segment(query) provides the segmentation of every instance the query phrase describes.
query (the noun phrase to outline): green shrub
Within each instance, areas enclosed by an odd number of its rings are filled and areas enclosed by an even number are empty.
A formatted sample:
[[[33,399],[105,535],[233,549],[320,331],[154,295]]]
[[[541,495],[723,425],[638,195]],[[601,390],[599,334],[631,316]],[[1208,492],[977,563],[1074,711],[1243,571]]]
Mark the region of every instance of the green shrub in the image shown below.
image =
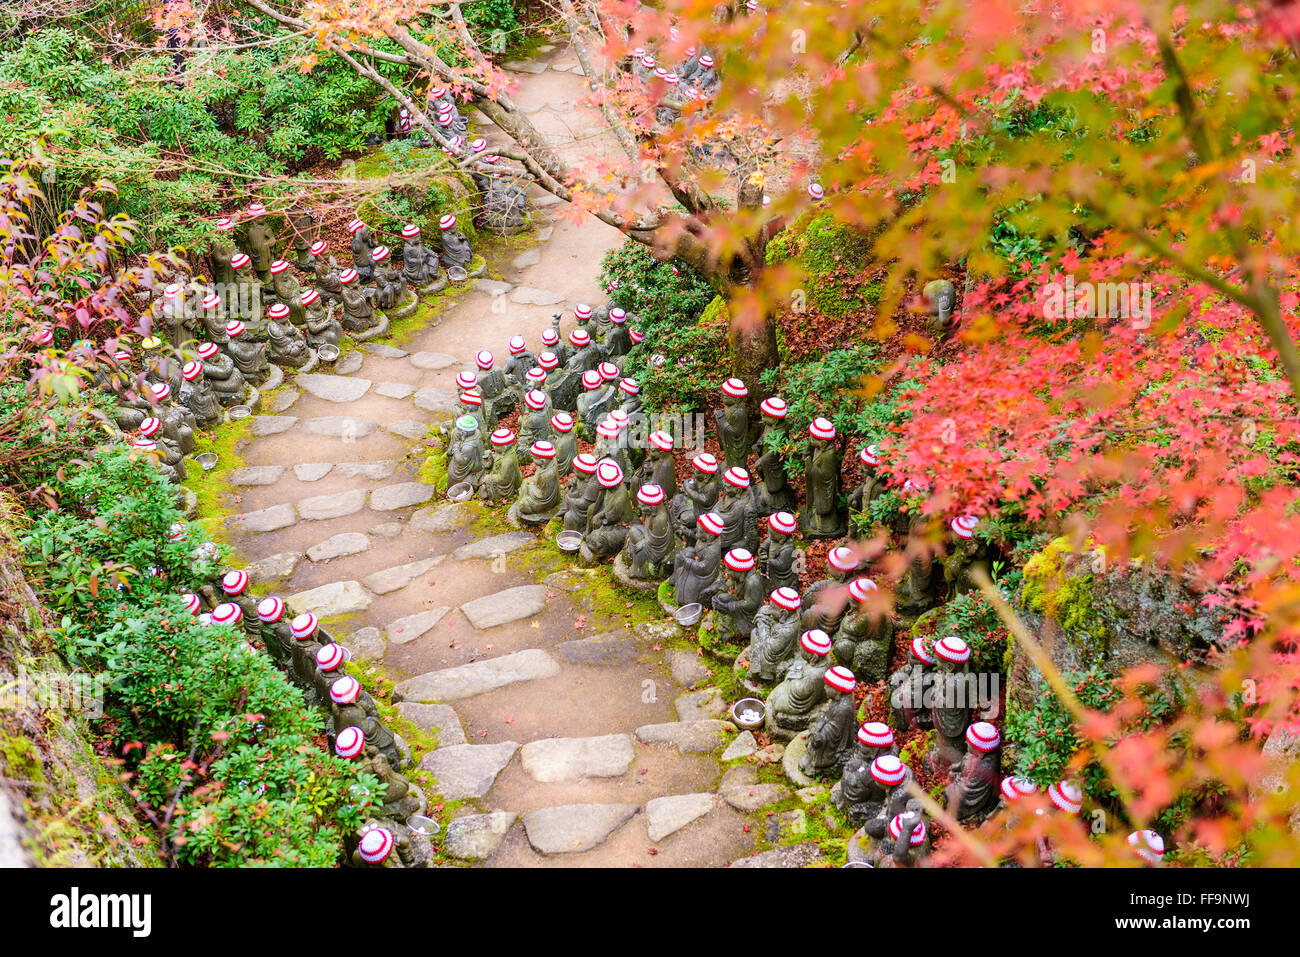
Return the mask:
[[[727,364],[728,348],[727,333],[729,320],[723,299],[717,296],[697,320],[683,323],[668,321],[657,324],[647,335],[646,341],[634,347],[623,361],[624,373],[641,383],[643,404],[648,410],[668,413],[697,411],[705,408],[709,398],[720,386]],[[656,354],[664,356],[663,364],[655,365],[651,360]]]
[[[623,245],[607,252],[601,264],[600,280],[608,289],[610,282],[615,284],[609,294],[610,302],[638,315],[648,340],[659,333],[664,323],[679,327],[692,323],[714,299],[716,294],[712,286],[692,268],[683,264],[675,264],[678,272],[673,273],[673,264],[656,261],[645,245],[629,239]]]
[[[1080,746],[1071,716],[1055,695],[1048,691],[1041,696],[1030,710],[1009,710],[1007,717],[1007,740],[1017,746],[1015,774],[1033,781],[1043,788],[1062,779],[1066,768]],[[1100,669],[1092,668],[1085,672],[1071,672],[1063,676],[1083,705],[1091,709],[1106,712],[1120,699],[1121,693],[1107,674]],[[1099,771],[1085,776],[1085,789],[1095,795],[1100,777]]]
[[[939,636],[954,634],[965,640],[971,649],[970,670],[979,673],[996,673],[1002,671],[1004,655],[1007,649],[1007,637],[1002,627],[1002,623],[992,605],[979,592],[968,592],[957,596],[944,605],[942,617],[936,632]]]

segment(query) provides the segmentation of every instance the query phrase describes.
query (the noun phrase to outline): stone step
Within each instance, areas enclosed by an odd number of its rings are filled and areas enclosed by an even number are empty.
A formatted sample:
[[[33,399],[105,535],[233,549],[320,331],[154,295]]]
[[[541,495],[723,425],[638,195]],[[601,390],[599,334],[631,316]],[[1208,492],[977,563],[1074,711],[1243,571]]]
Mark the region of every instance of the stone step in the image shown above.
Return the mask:
[[[581,738],[552,738],[529,742],[522,747],[521,762],[524,770],[536,781],[543,783],[580,781],[587,778],[617,777],[626,773],[634,760],[635,752],[632,737],[627,733]]]
[[[680,721],[647,725],[637,728],[635,733],[638,740],[645,744],[662,743],[672,743],[683,753],[708,753],[726,744],[726,733],[734,727],[727,722],[714,719],[705,719],[694,721]]]
[[[297,504],[297,512],[300,517],[307,520],[328,520],[356,513],[364,507],[368,492],[362,487],[336,493],[311,497],[300,500]]]
[[[388,625],[386,632],[389,642],[394,645],[406,644],[419,638],[437,625],[451,609],[445,607],[438,607],[398,619]]]
[[[379,429],[378,423],[368,419],[346,416],[322,416],[302,420],[302,431],[309,435],[342,439],[346,441],[359,439],[369,436]]]
[[[539,649],[528,649],[502,656],[423,674],[399,683],[394,688],[394,701],[447,702],[471,697],[521,681],[551,677],[559,673],[561,666],[546,652]]]
[[[333,468],[333,463],[301,463],[293,467],[294,472],[299,481],[306,483],[318,481],[330,472]]]
[[[230,485],[239,486],[263,486],[275,484],[280,478],[285,470],[283,466],[255,466],[239,468],[230,471],[227,477],[227,481]]]
[[[510,532],[481,539],[457,548],[453,554],[454,560],[461,561],[479,559],[490,559],[507,554],[537,542],[536,536],[526,532]]]
[[[443,850],[452,856],[464,860],[481,860],[491,857],[500,846],[509,830],[518,819],[517,813],[498,810],[487,814],[472,814],[453,819],[448,825],[443,841]]]
[[[468,740],[455,710],[447,705],[402,702],[397,705],[398,712],[422,730],[437,733],[439,748],[467,744]]]
[[[326,374],[311,373],[295,376],[296,385],[316,398],[335,403],[348,403],[358,400],[368,392],[372,385],[371,380],[356,377]]]
[[[237,515],[231,518],[231,526],[236,532],[247,533],[264,533],[278,530],[294,524],[297,519],[297,514],[292,504],[283,504]]]
[[[370,494],[370,508],[377,511],[390,511],[424,503],[434,496],[435,490],[433,486],[417,482],[404,482],[375,489]]]
[[[597,665],[611,665],[622,664],[635,660],[642,651],[642,646],[630,633],[624,630],[563,642],[556,646],[556,650],[562,660],[572,664]]]
[[[373,573],[362,580],[364,586],[379,596],[405,587],[416,578],[445,561],[445,554],[431,558],[396,566]]]
[[[475,629],[482,630],[533,616],[543,611],[546,605],[547,588],[543,585],[525,585],[510,588],[463,604],[459,608]]]
[[[433,775],[435,779],[433,789],[448,801],[470,798],[483,798],[491,788],[500,772],[505,768],[519,747],[518,742],[508,741],[486,745],[458,745],[440,748],[424,756],[420,763],[421,769]]]
[[[373,600],[373,596],[357,581],[349,580],[331,583],[291,595],[288,599],[290,606],[298,613],[311,612],[322,618],[326,618],[363,611],[368,608]]]
[[[363,552],[370,548],[371,540],[367,535],[357,532],[345,532],[333,536],[307,549],[306,556],[314,563],[324,562],[334,558],[343,557]]]
[[[283,433],[293,427],[299,420],[294,416],[264,416],[254,416],[250,421],[249,430],[251,435],[255,437],[265,437]]]
[[[715,795],[708,793],[692,793],[694,794],[672,795],[653,799],[646,803],[647,830],[650,840],[654,842],[660,841],[713,810],[717,803]]]
[[[589,850],[601,844],[615,831],[631,819],[638,809],[637,804],[571,804],[540,809],[524,816],[523,821],[529,844],[541,854],[575,853]]]

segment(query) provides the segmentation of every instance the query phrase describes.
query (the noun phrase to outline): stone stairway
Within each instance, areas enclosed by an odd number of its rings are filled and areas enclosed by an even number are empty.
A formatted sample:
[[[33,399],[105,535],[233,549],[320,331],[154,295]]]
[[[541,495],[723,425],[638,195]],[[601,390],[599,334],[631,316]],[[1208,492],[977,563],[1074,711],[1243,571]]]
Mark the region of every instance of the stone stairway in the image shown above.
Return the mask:
[[[754,739],[721,720],[725,704],[716,692],[693,690],[709,673],[691,650],[670,648],[661,625],[629,627],[616,614],[586,609],[560,575],[539,576],[531,567],[544,544],[494,517],[486,531],[479,506],[447,503],[417,477],[431,432],[452,414],[455,377],[484,346],[503,356],[508,337],[521,333],[535,352],[554,309],[602,300],[594,264],[623,237],[590,216],[580,223],[554,219],[543,208],[533,238],[541,243],[504,267],[509,281],[483,280],[464,286],[436,323],[401,342],[369,343],[310,374],[291,377],[252,421],[243,466],[226,475],[238,498],[227,531],[263,592],[286,595],[298,610],[316,612],[359,660],[373,660],[397,681],[393,699],[402,716],[437,735],[438,748],[416,758],[435,782],[427,790],[454,804],[441,839],[448,854],[492,866],[718,866],[751,853],[763,808],[790,797],[780,785],[760,784],[753,766],[722,767],[756,750]],[[581,80],[559,54],[552,69],[522,77],[519,96],[536,100],[535,116],[543,128],[561,115],[588,128],[599,124],[598,114],[572,105],[582,95]]]

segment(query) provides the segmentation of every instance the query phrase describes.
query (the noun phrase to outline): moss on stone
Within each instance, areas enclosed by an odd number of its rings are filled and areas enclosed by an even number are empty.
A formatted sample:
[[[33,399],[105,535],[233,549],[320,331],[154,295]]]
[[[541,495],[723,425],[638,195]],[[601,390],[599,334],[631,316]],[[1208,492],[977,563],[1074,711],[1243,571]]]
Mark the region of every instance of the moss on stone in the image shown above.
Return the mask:
[[[809,303],[824,315],[839,318],[858,313],[879,302],[883,292],[883,282],[878,279],[865,280],[861,273],[870,262],[871,246],[869,238],[853,228],[837,221],[828,212],[820,215],[801,217],[770,241],[766,253],[768,265],[791,260],[805,275]]]
[[[1089,566],[1074,560],[1078,554],[1064,536],[1050,542],[1026,563],[1020,600],[1033,611],[1053,618],[1061,627],[1068,641],[1088,640],[1098,660],[1104,655],[1109,643],[1109,634],[1101,618],[1093,609],[1092,594],[1093,577]]]

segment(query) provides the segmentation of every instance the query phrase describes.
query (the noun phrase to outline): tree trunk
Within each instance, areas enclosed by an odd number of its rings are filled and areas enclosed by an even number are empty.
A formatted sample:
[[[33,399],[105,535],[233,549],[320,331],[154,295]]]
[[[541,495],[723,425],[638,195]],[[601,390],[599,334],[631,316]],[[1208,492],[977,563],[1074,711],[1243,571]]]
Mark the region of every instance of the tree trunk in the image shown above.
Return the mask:
[[[776,334],[776,313],[769,308],[758,323],[740,323],[733,319],[729,332],[732,372],[734,376],[743,380],[749,388],[749,405],[756,407],[751,410],[751,420],[757,421],[755,414],[757,403],[771,394],[771,390],[764,387],[760,377],[765,370],[779,367],[780,360]]]

